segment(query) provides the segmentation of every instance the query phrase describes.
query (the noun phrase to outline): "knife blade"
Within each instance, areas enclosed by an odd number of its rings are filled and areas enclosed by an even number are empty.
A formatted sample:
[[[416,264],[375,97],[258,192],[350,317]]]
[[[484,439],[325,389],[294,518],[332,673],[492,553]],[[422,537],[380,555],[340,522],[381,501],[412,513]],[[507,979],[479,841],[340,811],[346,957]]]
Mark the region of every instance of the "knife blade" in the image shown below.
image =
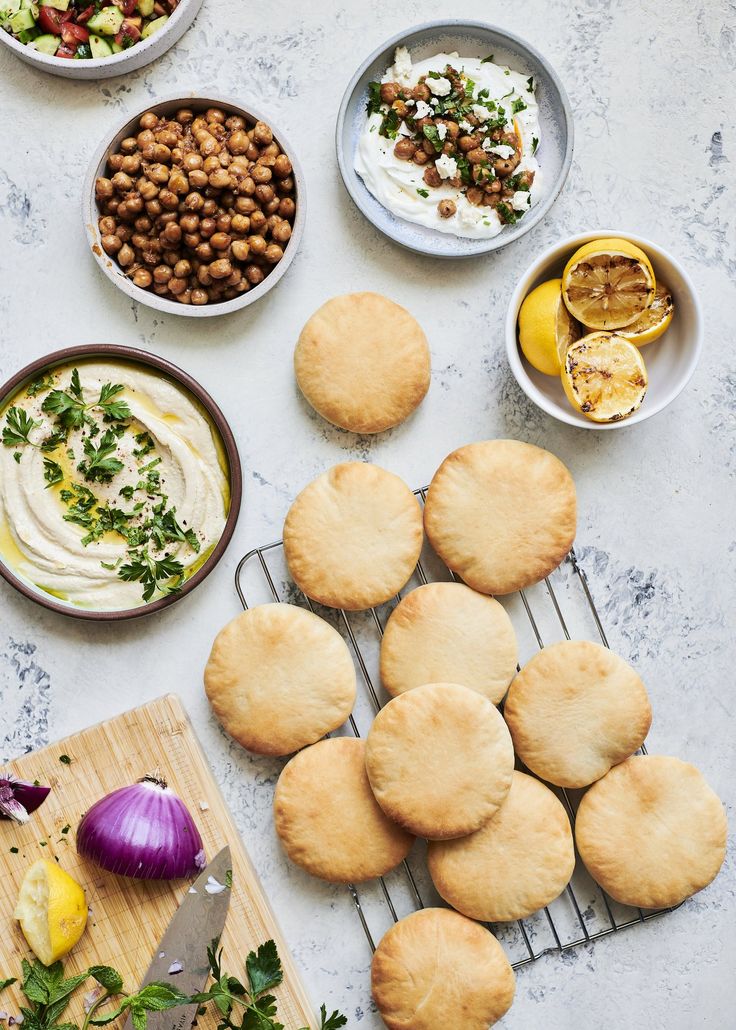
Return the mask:
[[[229,907],[231,891],[226,885],[227,874],[232,870],[230,848],[226,845],[209,864],[189,889],[171,920],[155,952],[151,963],[141,983],[141,988],[153,982],[170,983],[186,994],[191,995],[202,992],[206,985],[209,973],[207,949],[214,939],[219,939],[224,928]],[[160,1012],[148,1012],[147,1030],[185,1030],[193,1024],[199,1006],[195,1003]],[[134,1030],[130,1016],[126,1021],[124,1030]],[[180,972],[169,972],[180,967]]]

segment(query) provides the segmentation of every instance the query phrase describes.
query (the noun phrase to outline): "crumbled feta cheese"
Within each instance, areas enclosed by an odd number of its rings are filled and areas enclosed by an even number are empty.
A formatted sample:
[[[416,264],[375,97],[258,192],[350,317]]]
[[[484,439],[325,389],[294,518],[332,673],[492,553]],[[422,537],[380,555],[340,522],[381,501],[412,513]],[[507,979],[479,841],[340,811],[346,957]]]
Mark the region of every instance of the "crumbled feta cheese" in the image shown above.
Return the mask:
[[[447,135],[447,127],[444,123],[437,126],[437,130],[438,136],[441,141],[444,141]]]
[[[464,118],[457,123],[464,132],[473,132],[476,126],[469,124],[471,123]]]
[[[430,106],[424,101],[420,100],[416,106],[416,110],[413,116],[415,120],[419,120],[425,118],[434,116],[434,112]]]
[[[405,101],[407,107],[410,107],[415,105],[415,100],[411,98],[410,98]]]
[[[435,163],[436,169],[442,179],[446,179],[454,177],[458,171],[458,166],[455,159],[445,154],[441,154]]]
[[[497,155],[503,159],[509,159],[515,152],[514,148],[505,144],[500,144],[494,146],[489,149],[489,152]]]
[[[481,121],[485,121],[491,118],[491,113],[485,106],[478,104],[472,104],[472,112],[475,117]]]
[[[512,208],[516,211],[526,211],[530,205],[530,193],[527,191],[516,191],[513,196],[511,202]]]
[[[409,137],[414,135],[413,131],[408,127],[406,123],[402,121],[399,127],[398,132],[401,136]]]
[[[412,61],[407,47],[397,47],[394,56],[394,64],[392,69],[392,73],[395,79],[400,82],[408,83],[411,77],[412,71]]]
[[[446,96],[451,92],[452,88],[450,80],[444,77],[434,78],[428,77],[426,83],[429,87],[430,91],[437,96]]]
[[[472,227],[478,224],[482,217],[482,213],[478,208],[468,205],[462,207],[460,214],[460,220],[462,224],[467,227]]]
[[[492,140],[489,138],[484,138],[481,144],[481,148],[487,152],[489,152],[493,144]]]
[[[440,100],[436,97],[434,97],[430,99],[430,104],[434,107],[435,107],[439,106],[440,102]]]

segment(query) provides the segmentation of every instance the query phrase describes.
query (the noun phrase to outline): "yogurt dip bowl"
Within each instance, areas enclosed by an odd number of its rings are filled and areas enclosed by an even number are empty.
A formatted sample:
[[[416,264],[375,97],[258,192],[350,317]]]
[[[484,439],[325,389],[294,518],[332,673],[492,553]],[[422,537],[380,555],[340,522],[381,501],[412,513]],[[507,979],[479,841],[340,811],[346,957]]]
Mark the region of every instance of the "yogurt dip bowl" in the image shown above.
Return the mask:
[[[337,118],[336,141],[338,163],[346,189],[362,213],[389,238],[417,252],[438,257],[469,257],[498,250],[529,230],[546,214],[564,184],[572,158],[572,115],[565,91],[556,74],[542,55],[516,36],[484,23],[460,21],[433,22],[396,35],[367,58],[349,83]],[[526,211],[512,211],[514,224],[505,224],[501,230],[494,209],[485,205],[472,209],[486,215],[469,224],[470,206],[451,192],[445,181],[436,191],[415,180],[411,161],[394,161],[393,146],[406,131],[403,125],[391,126],[399,134],[394,138],[381,137],[380,118],[366,111],[372,99],[371,83],[400,79],[405,60],[406,50],[416,73],[405,81],[415,84],[417,71],[428,72],[442,89],[443,71],[434,65],[450,63],[460,72],[466,63],[466,76],[475,83],[473,101],[486,103],[494,120],[500,103],[523,100],[523,107],[514,111],[506,103],[507,120],[518,129],[524,145],[519,172],[526,168],[536,173],[530,189],[532,204]],[[434,215],[439,199],[453,199],[458,212],[444,221]],[[492,165],[503,155],[491,152],[488,163]],[[490,147],[499,140],[487,140],[483,145]],[[488,90],[486,97],[477,97],[482,90]],[[510,86],[501,92],[505,80]]]
[[[26,596],[49,609],[79,618],[104,621],[139,617],[169,606],[200,583],[220,559],[232,535],[239,514],[242,480],[237,447],[224,415],[198,383],[171,363],[126,346],[95,345],[61,350],[24,368],[0,390],[0,574]]]
[[[522,275],[513,292],[506,315],[505,333],[507,357],[514,377],[525,394],[541,409],[561,422],[584,429],[609,430],[628,427],[652,417],[674,401],[690,380],[698,363],[703,343],[703,316],[695,288],[686,270],[675,257],[651,241],[618,229],[601,229],[563,239],[542,253]],[[523,300],[535,287],[548,280],[559,277],[569,259],[578,248],[595,239],[625,239],[644,251],[650,260],[656,277],[668,286],[674,302],[674,314],[671,324],[661,338],[644,346],[642,352],[648,373],[647,393],[639,409],[623,420],[612,422],[593,422],[574,409],[567,400],[559,378],[543,374],[531,366],[522,353],[518,341],[518,317]]]

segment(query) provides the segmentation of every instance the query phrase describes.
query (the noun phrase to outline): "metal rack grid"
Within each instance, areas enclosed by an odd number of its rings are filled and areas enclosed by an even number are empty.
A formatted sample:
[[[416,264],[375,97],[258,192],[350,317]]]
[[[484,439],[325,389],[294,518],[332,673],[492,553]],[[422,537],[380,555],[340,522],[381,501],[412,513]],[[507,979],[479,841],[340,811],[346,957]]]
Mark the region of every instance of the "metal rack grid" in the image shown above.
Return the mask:
[[[457,579],[426,545],[413,576],[406,588],[389,604],[362,612],[327,609],[314,603],[292,583],[286,567],[281,540],[249,551],[238,564],[234,583],[244,610],[250,606],[254,594],[262,601],[287,601],[317,612],[340,631],[352,653],[363,689],[345,729],[360,738],[361,714],[369,722],[382,705],[376,659],[386,620],[401,596],[414,586],[440,580]],[[505,947],[514,968],[522,967],[549,953],[563,953],[672,911],[668,909],[645,911],[619,905],[593,882],[578,859],[573,877],[561,896],[538,913],[513,923],[488,925]],[[538,585],[501,600],[508,609],[522,646],[525,631],[532,653],[555,639],[573,639],[591,637],[590,625],[605,647],[610,646],[584,571],[573,548],[562,566]],[[430,904],[444,904],[432,886],[424,862],[404,860],[395,871],[369,884],[347,885],[371,951],[386,928],[404,915]],[[582,792],[553,788],[564,804],[574,827],[577,803]],[[588,628],[577,634],[570,628],[575,618],[580,625],[587,620]],[[427,487],[414,491],[419,501],[424,504]],[[243,583],[248,576],[251,580],[247,588]]]

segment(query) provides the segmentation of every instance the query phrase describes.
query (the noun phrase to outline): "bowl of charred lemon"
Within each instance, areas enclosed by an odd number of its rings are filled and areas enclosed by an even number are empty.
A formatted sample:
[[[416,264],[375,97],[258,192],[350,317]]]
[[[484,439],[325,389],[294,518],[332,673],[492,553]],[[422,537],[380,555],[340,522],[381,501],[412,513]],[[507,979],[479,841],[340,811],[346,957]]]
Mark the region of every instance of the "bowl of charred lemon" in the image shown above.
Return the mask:
[[[545,412],[568,424],[591,429],[610,429],[643,421],[665,408],[681,393],[695,370],[702,347],[702,313],[693,284],[681,263],[656,243],[616,230],[602,230],[566,238],[543,253],[519,280],[509,306],[506,325],[507,355],[515,378],[526,395]]]

